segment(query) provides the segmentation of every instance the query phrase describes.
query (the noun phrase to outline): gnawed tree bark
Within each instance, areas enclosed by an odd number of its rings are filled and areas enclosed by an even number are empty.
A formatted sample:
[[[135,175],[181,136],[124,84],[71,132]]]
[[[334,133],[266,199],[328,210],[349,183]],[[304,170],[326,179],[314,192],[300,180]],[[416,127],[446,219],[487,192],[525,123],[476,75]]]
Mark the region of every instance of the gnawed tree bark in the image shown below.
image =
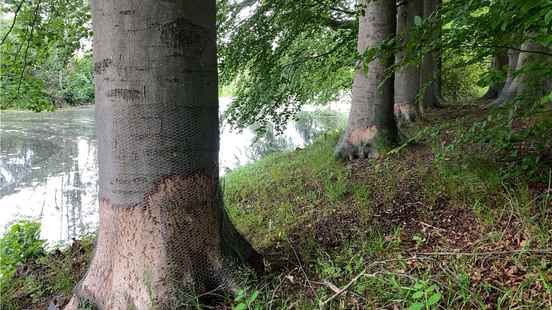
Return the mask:
[[[232,225],[225,212],[219,187],[218,152],[219,144],[215,18],[215,0],[195,1],[163,1],[145,0],[137,2],[129,0],[107,1],[93,0],[94,48],[99,175],[100,219],[99,232],[93,260],[85,277],[75,289],[75,295],[67,309],[75,309],[80,301],[87,300],[101,309],[173,309],[184,307],[185,297],[216,289],[235,290],[234,276],[237,265],[246,261],[259,263],[259,256]]]
[[[538,99],[545,95],[552,87],[549,77],[538,72],[520,72],[525,68],[532,66],[536,66],[543,68],[552,65],[551,57],[537,53],[540,52],[546,52],[547,48],[535,42],[528,41],[521,45],[520,51],[512,50],[509,51],[509,68],[507,80],[503,89],[498,98],[491,104],[500,106],[512,100],[518,96],[523,96],[525,100],[529,101]]]
[[[418,115],[417,102],[417,96],[420,90],[420,68],[418,64],[409,64],[401,67],[396,71],[394,84],[395,92],[395,103],[394,108],[395,116],[399,124],[407,123],[411,123],[415,121]],[[410,0],[399,6],[397,16],[397,36],[400,38],[406,36],[411,29],[415,26],[415,16],[422,16],[423,3],[422,0]],[[405,56],[405,52],[399,51],[396,56],[397,63],[402,63]]]
[[[376,59],[370,62],[366,67],[359,64],[354,78],[352,90],[352,103],[346,131],[337,146],[335,154],[337,158],[350,159],[357,157],[375,157],[386,145],[395,143],[398,139],[398,131],[393,113],[394,93],[394,79],[387,76],[387,71],[394,64],[394,56],[390,55],[380,59]],[[368,49],[375,47],[381,42],[394,36],[396,29],[396,8],[395,1],[383,0],[372,1],[364,0],[361,2],[365,7],[364,14],[359,17],[359,29],[357,49],[361,55]]]
[[[509,64],[509,59],[508,55],[507,50],[503,49],[498,49],[493,57],[491,66],[491,70],[496,71],[501,71],[505,69]],[[489,86],[488,90],[482,97],[482,99],[490,100],[491,99],[496,99],[505,85],[505,81],[493,81]]]

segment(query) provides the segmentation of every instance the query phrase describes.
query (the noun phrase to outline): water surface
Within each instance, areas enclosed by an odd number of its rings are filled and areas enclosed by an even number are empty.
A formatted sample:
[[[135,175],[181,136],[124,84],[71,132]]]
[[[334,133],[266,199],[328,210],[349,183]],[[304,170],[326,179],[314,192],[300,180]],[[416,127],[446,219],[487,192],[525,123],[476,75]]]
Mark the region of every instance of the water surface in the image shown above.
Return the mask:
[[[25,218],[39,220],[42,225],[42,237],[52,242],[64,242],[96,230],[98,220],[97,169],[94,106],[88,106],[79,108],[40,113],[28,112],[0,112],[0,234],[14,221]],[[324,132],[342,126],[345,120],[344,113],[328,109],[315,109],[311,107],[310,111],[301,112],[296,121],[290,123],[284,133],[279,135],[270,129],[263,137],[257,135],[254,130],[232,131],[227,125],[223,125],[221,132],[220,163],[222,173],[261,158],[272,152],[290,150],[307,145]],[[229,104],[229,99],[221,98],[222,109]]]

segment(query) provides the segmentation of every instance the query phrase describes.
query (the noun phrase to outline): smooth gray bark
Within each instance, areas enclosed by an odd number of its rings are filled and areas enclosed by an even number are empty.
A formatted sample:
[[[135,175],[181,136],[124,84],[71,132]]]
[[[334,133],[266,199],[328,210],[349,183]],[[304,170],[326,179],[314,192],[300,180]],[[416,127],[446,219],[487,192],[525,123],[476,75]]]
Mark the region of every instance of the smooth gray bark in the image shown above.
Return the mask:
[[[398,132],[393,112],[394,94],[394,77],[389,78],[386,71],[394,64],[394,56],[390,55],[382,59],[376,59],[370,62],[367,66],[359,65],[356,71],[352,89],[352,103],[347,128],[336,149],[336,157],[344,159],[350,159],[357,157],[377,156],[378,152],[387,144],[396,143]],[[384,40],[394,36],[396,29],[396,8],[395,1],[384,0],[372,1],[365,0],[361,3],[366,6],[364,14],[359,17],[359,29],[357,49],[361,55],[368,49],[375,47]]]
[[[420,70],[420,88],[423,93],[422,97],[422,105],[429,107],[441,107],[443,100],[440,93],[440,77],[441,73],[440,66],[440,58],[441,56],[439,51],[428,52],[423,58]],[[425,19],[430,18],[439,6],[439,0],[423,0],[423,16]]]
[[[415,121],[417,117],[417,107],[416,102],[417,96],[420,90],[420,66],[417,64],[409,64],[399,68],[396,72],[394,85],[395,89],[395,104],[394,108],[396,120],[400,123],[410,123]],[[423,12],[423,4],[422,0],[410,0],[405,4],[399,6],[397,17],[397,36],[400,38],[406,38],[410,30],[415,27],[415,16],[421,17]],[[402,63],[405,56],[405,52],[399,51],[396,56],[397,63]]]
[[[493,58],[491,66],[491,70],[495,71],[499,71],[508,70],[509,60],[507,50],[500,49],[496,51],[496,52]],[[494,99],[498,98],[499,94],[504,87],[507,81],[493,81],[489,86],[488,90],[482,97],[482,99]]]
[[[235,288],[233,278],[234,263],[257,258],[257,254],[232,226],[224,210],[218,182],[218,158],[219,138],[217,68],[216,51],[215,0],[195,1],[180,1],[128,0],[108,1],[92,0],[91,4],[93,17],[97,139],[98,143],[100,215],[99,233],[92,263],[85,277],[79,284],[67,309],[76,309],[80,300],[89,300],[101,309],[125,309],[178,308],[179,295],[200,293],[215,289],[230,290]]]
[[[510,88],[514,79],[514,75],[517,67],[520,53],[517,49],[509,49],[507,53],[508,55],[508,68],[507,77],[503,87],[495,101],[493,101],[493,105],[501,105],[507,101],[512,99],[515,96],[516,90]]]
[[[509,66],[508,77],[504,87],[500,95],[492,104],[499,106],[513,100],[518,96],[523,96],[526,101],[536,100],[545,95],[550,91],[551,85],[551,80],[540,72],[522,72],[522,69],[532,66],[538,66],[543,68],[551,65],[550,57],[541,54],[529,52],[521,52],[514,50],[509,50]],[[537,43],[529,41],[521,45],[521,50],[526,51],[545,51],[548,49]]]

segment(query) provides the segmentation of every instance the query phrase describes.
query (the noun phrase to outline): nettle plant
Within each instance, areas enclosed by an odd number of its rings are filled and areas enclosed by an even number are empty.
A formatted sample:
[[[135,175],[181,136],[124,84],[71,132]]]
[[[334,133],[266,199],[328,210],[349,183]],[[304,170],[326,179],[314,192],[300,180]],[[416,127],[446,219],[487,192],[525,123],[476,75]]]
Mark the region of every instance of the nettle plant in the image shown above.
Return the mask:
[[[439,286],[432,284],[428,281],[420,280],[415,283],[411,288],[407,288],[412,292],[409,296],[409,302],[410,304],[408,308],[410,310],[433,309],[437,308],[438,304],[442,299],[442,295],[439,291]]]
[[[11,278],[19,265],[36,258],[43,256],[45,253],[44,247],[45,241],[40,239],[40,223],[24,220],[10,226],[7,232],[0,239],[0,286],[4,286],[5,282]]]

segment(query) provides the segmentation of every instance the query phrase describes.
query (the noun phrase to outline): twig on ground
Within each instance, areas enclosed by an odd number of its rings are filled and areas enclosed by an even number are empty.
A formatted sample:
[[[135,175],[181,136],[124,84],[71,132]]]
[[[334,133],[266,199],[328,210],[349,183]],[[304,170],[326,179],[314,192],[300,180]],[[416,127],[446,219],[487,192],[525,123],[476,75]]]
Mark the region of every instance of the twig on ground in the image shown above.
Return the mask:
[[[303,268],[302,264],[298,255],[289,239],[286,239],[290,245],[298,264],[300,269],[302,272],[305,278],[305,279],[311,290],[311,292],[315,297],[315,291],[304,269]]]
[[[322,282],[314,281],[312,281],[312,283],[327,287],[335,293],[339,291],[339,287],[338,287],[332,283],[327,280],[323,280]]]
[[[363,270],[363,271],[356,276],[346,285],[342,288],[340,289],[336,292],[330,297],[324,301],[320,301],[319,306],[322,310],[324,308],[326,304],[327,304],[343,293],[348,290],[350,286],[357,282],[362,276],[374,276],[377,274],[371,274],[367,275],[366,273],[366,269]]]
[[[480,256],[499,255],[518,254],[529,253],[534,254],[547,255],[552,254],[552,249],[535,249],[533,250],[529,249],[524,250],[516,250],[500,251],[478,252],[428,252],[414,253],[414,255],[429,256]]]
[[[422,224],[424,226],[435,229],[441,231],[447,232],[447,230],[445,229],[434,226],[421,221],[419,221],[421,225]]]

